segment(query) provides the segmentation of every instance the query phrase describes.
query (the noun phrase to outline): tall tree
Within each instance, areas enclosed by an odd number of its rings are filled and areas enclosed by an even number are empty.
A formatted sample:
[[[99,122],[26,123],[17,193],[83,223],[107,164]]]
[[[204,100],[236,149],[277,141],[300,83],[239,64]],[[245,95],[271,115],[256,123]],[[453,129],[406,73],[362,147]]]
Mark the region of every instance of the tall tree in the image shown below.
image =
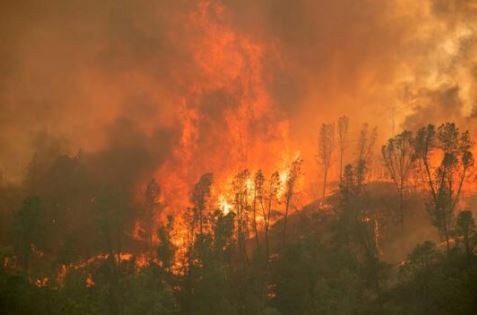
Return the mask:
[[[418,130],[415,143],[415,152],[418,159],[423,170],[424,176],[431,194],[431,199],[427,207],[429,213],[433,223],[439,231],[446,244],[447,252],[450,247],[449,240],[454,211],[460,197],[463,185],[474,162],[472,152],[470,151],[472,143],[469,131],[461,132],[454,123],[444,123],[436,130],[433,125],[429,125]],[[431,161],[432,157],[438,161]]]
[[[287,228],[287,223],[289,210],[294,193],[295,193],[296,183],[301,171],[301,167],[303,160],[298,156],[291,164],[289,169],[287,178],[286,182],[285,203],[285,211],[283,231],[283,244],[286,244]]]
[[[109,314],[116,314],[121,313],[122,304],[120,298],[121,293],[120,284],[121,272],[120,274],[121,253],[126,220],[125,220],[128,210],[127,193],[106,188],[99,192],[95,202],[97,214],[97,223],[102,235],[104,250],[108,255],[106,263],[104,267],[105,277],[107,281],[107,295]]]
[[[211,191],[211,187],[213,180],[213,173],[207,173],[202,175],[198,182],[195,185],[192,191],[191,197],[191,201],[193,205],[192,212],[193,210],[193,220],[198,223],[199,227],[199,235],[204,235],[205,213],[206,209],[208,200],[210,196]]]
[[[338,120],[338,142],[340,158],[339,173],[340,182],[342,181],[343,175],[343,164],[345,151],[347,147],[348,141],[348,136],[349,118],[346,116],[341,116]]]
[[[38,246],[41,242],[43,234],[43,210],[41,201],[39,197],[33,196],[25,199],[20,207],[16,212],[14,218],[14,228],[17,236],[18,248],[22,262],[23,269],[27,274],[29,270],[32,246]]]
[[[388,140],[387,144],[382,146],[382,156],[386,167],[399,193],[399,212],[401,227],[404,225],[404,211],[403,207],[404,199],[404,193],[410,173],[413,167],[415,155],[414,152],[414,140],[411,131],[403,131],[402,133]]]
[[[375,127],[370,131],[368,124],[363,124],[362,128],[359,135],[357,145],[358,152],[355,170],[358,187],[362,187],[365,180],[365,176],[369,173],[370,166],[372,162],[372,158],[374,146],[377,138],[377,128]]]
[[[172,241],[172,233],[174,225],[174,217],[171,215],[167,215],[167,224],[162,224],[157,231],[157,235],[159,240],[159,244],[157,248],[157,255],[161,263],[162,269],[168,274],[170,274],[172,266],[174,261],[174,257],[176,249],[176,247]]]
[[[267,202],[266,207],[263,207],[264,226],[265,248],[265,255],[266,261],[268,264],[270,257],[270,236],[271,218],[272,220],[274,202],[277,202],[278,200],[277,196],[280,188],[280,175],[277,171],[271,174],[268,185],[267,198]]]
[[[184,290],[186,303],[185,304],[185,312],[188,314],[192,312],[193,305],[192,301],[194,294],[194,282],[198,276],[196,271],[197,257],[202,255],[205,247],[206,239],[205,233],[206,216],[213,178],[213,173],[204,173],[193,187],[190,197],[192,207],[187,210],[185,219],[188,229],[188,248],[185,256],[186,262],[184,265],[185,272],[185,279]]]
[[[382,265],[379,259],[379,250],[377,229],[378,221],[376,212],[369,209],[369,203],[365,189],[366,182],[363,180],[367,177],[362,173],[367,170],[366,159],[358,159],[356,168],[349,164],[345,168],[343,176],[343,180],[340,186],[340,200],[338,208],[338,235],[342,235],[348,252],[352,253],[354,249],[358,251],[358,256],[362,258],[364,263],[363,273],[367,281],[371,284],[375,291],[377,297],[376,301],[381,313],[383,308],[382,297],[382,287],[380,278],[383,270]]]
[[[159,200],[158,200],[160,193],[160,188],[155,179],[153,178],[148,184],[146,188],[145,195],[145,213],[144,217],[145,237],[148,252],[152,250],[153,234],[154,226],[156,211],[159,206]]]
[[[233,181],[234,202],[234,206],[236,214],[237,226],[237,235],[239,251],[239,256],[243,262],[247,262],[246,241],[248,233],[250,203],[249,205],[250,181],[250,173],[248,169],[245,169],[236,174]]]
[[[257,250],[260,245],[258,232],[257,215],[258,207],[261,207],[263,212],[264,186],[265,178],[263,174],[262,170],[258,170],[255,175],[254,180],[254,185],[253,208],[253,225],[256,241]]]
[[[328,173],[332,158],[333,151],[334,147],[334,140],[335,128],[334,123],[323,123],[321,126],[319,136],[319,147],[318,158],[322,168],[323,174],[322,203],[323,203],[325,198]]]

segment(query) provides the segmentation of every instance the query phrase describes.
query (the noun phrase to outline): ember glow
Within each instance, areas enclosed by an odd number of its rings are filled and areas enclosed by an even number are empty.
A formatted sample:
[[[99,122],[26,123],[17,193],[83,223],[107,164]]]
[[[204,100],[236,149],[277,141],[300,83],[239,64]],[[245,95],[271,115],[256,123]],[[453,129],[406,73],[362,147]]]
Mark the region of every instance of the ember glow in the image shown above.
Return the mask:
[[[338,0],[264,1],[246,0],[208,0],[46,1],[5,1],[0,4],[0,217],[0,252],[4,269],[25,271],[25,278],[37,288],[68,287],[68,280],[78,275],[87,288],[92,288],[123,268],[138,273],[156,266],[172,277],[190,276],[193,264],[201,266],[199,245],[206,240],[221,250],[234,267],[265,255],[266,266],[285,255],[286,246],[304,238],[303,233],[320,234],[330,225],[339,230],[349,228],[328,223],[343,215],[341,207],[351,204],[361,209],[350,219],[363,229],[359,235],[372,235],[366,250],[375,249],[377,258],[406,265],[406,256],[422,237],[440,242],[440,247],[458,247],[467,236],[458,238],[457,215],[477,205],[477,172],[471,155],[477,153],[477,0]],[[406,225],[406,202],[412,203],[419,223],[428,212],[448,209],[448,213],[426,221],[427,228]],[[410,132],[407,170],[403,172],[398,150],[405,130]],[[261,289],[271,302],[280,300],[280,285],[268,278]],[[430,143],[418,142],[419,130],[431,123],[436,128]],[[398,242],[394,238],[399,232],[388,230],[399,225],[408,234]],[[30,218],[37,218],[43,232],[30,231]],[[169,288],[174,292],[193,292],[177,287],[180,280]],[[111,306],[110,314],[127,310]],[[372,293],[381,305],[381,292]],[[363,200],[346,199],[346,193]],[[101,269],[111,262],[111,271]],[[349,251],[360,252],[347,243]]]

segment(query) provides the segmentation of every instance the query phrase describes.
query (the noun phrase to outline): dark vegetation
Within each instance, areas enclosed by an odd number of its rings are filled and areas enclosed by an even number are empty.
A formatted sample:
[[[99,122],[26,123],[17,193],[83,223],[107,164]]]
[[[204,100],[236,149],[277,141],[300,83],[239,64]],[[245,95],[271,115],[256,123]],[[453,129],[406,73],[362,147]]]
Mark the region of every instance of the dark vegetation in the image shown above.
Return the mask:
[[[189,208],[184,211],[183,218],[168,216],[156,231],[152,222],[155,214],[162,206],[157,200],[161,189],[153,179],[145,190],[144,204],[138,205],[130,200],[127,187],[118,180],[97,180],[98,169],[111,173],[112,168],[90,166],[95,164],[80,153],[76,157],[60,156],[49,160],[38,154],[31,163],[25,182],[19,186],[3,184],[0,189],[1,240],[0,291],[0,314],[230,314],[298,315],[319,314],[477,314],[477,279],[476,232],[472,209],[460,209],[462,193],[473,165],[470,136],[449,122],[437,128],[431,125],[422,128],[415,134],[406,131],[387,141],[381,152],[389,180],[380,182],[370,177],[371,167],[379,162],[372,153],[377,134],[365,126],[357,141],[357,152],[351,164],[343,165],[344,151],[348,148],[347,117],[338,121],[338,157],[340,172],[336,191],[325,196],[327,177],[334,145],[334,124],[323,125],[320,132],[319,161],[324,169],[323,199],[295,211],[292,207],[301,171],[301,159],[292,162],[286,183],[280,183],[279,173],[267,174],[245,170],[238,173],[233,182],[234,201],[230,213],[217,209],[210,201],[213,174],[204,174],[191,189]],[[131,235],[136,221],[142,222],[139,240]],[[128,174],[119,173],[122,178],[130,179]],[[122,168],[121,162],[112,166]]]

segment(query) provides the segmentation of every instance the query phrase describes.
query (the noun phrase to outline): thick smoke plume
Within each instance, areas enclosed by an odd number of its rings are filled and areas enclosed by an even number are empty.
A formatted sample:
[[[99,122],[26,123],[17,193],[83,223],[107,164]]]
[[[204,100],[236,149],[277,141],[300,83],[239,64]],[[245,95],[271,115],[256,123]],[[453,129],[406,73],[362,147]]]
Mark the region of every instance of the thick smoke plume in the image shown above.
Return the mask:
[[[305,171],[313,174],[319,123],[336,120],[341,114],[348,114],[356,128],[364,121],[377,126],[383,139],[402,128],[414,128],[430,121],[438,123],[450,119],[471,125],[477,111],[477,21],[477,2],[473,0],[381,1],[320,1],[304,0],[288,2],[211,0],[207,1],[39,1],[4,2],[0,6],[0,168],[7,181],[23,180],[31,160],[48,138],[58,144],[55,151],[73,156],[80,150],[108,182],[131,181],[131,185],[142,185],[155,176],[163,188],[164,197],[174,204],[173,196],[187,194],[189,187],[204,172],[213,171],[220,182],[244,167],[274,169],[282,167],[299,152],[307,164]],[[120,169],[122,176],[112,173],[111,169]],[[184,206],[179,202],[172,207]]]

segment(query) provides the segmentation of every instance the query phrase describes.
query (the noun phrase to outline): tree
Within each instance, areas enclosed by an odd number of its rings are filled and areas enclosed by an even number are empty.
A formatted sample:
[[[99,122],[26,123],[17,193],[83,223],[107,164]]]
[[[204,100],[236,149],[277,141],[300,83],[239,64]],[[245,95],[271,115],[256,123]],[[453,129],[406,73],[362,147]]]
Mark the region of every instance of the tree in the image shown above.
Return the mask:
[[[215,258],[221,262],[226,263],[230,263],[232,255],[233,248],[235,244],[234,233],[235,213],[231,211],[226,214],[219,210],[217,210],[212,214],[213,230],[213,239],[214,237],[213,248]]]
[[[159,244],[157,248],[157,255],[161,263],[161,267],[166,273],[170,273],[174,261],[174,257],[176,248],[172,241],[172,232],[174,225],[174,217],[171,215],[167,215],[167,224],[164,224],[159,227],[157,234],[159,240]]]
[[[369,202],[365,188],[366,186],[366,175],[374,141],[377,132],[373,131],[369,136],[367,124],[363,128],[358,141],[358,158],[356,162],[356,166],[347,165],[344,170],[343,179],[340,185],[340,199],[338,209],[338,235],[343,235],[347,250],[350,252],[354,249],[358,250],[358,257],[362,257],[364,261],[363,272],[365,279],[375,290],[377,306],[382,314],[383,307],[382,296],[382,276],[385,270],[385,266],[379,259],[379,235],[376,228],[379,226],[378,213],[369,209]]]
[[[457,236],[461,237],[463,240],[467,257],[470,258],[472,255],[472,249],[471,242],[472,238],[475,233],[475,222],[471,211],[466,210],[460,212],[457,217],[456,224],[456,230]]]
[[[196,266],[197,256],[204,256],[203,252],[206,248],[206,244],[207,240],[204,227],[206,222],[206,212],[211,191],[211,187],[213,180],[213,173],[206,173],[201,176],[199,180],[194,186],[191,193],[190,199],[192,206],[186,214],[186,220],[188,228],[188,247],[186,255],[187,262],[184,264],[186,279],[184,287],[184,291],[186,295],[186,312],[190,312],[192,307],[192,301],[194,286],[194,281],[197,277],[195,269]],[[197,233],[197,226],[199,230]]]
[[[285,214],[284,218],[283,237],[283,243],[286,244],[287,222],[289,210],[291,203],[295,190],[296,182],[299,176],[301,171],[301,167],[303,160],[298,156],[291,164],[289,169],[287,178],[286,182],[285,203]]]
[[[349,120],[347,116],[341,116],[338,120],[338,142],[340,158],[339,175],[340,181],[342,181],[343,173],[343,163],[345,151],[347,147],[348,138],[347,140],[348,134]]]
[[[124,230],[126,222],[126,216],[128,212],[128,208],[127,193],[116,191],[109,189],[105,189],[100,192],[95,200],[97,215],[97,224],[102,235],[103,246],[103,250],[109,254],[111,260],[119,262],[122,249],[122,245],[123,237],[125,234]]]
[[[450,247],[449,240],[454,210],[459,200],[463,185],[474,162],[472,152],[470,151],[472,143],[469,131],[461,132],[454,123],[446,123],[439,126],[436,132],[434,125],[429,125],[418,130],[415,143],[415,153],[420,162],[431,195],[431,199],[427,205],[427,210],[434,225],[438,230],[441,236],[445,240],[447,252]],[[437,157],[437,163],[431,163],[431,157]]]
[[[198,182],[194,186],[191,196],[191,201],[193,204],[192,212],[193,210],[193,222],[197,222],[199,226],[199,235],[203,235],[204,231],[204,226],[205,212],[207,205],[208,200],[210,196],[211,187],[213,180],[213,173],[207,173],[202,175]]]
[[[253,209],[253,223],[257,249],[259,248],[259,239],[257,221],[257,209],[259,206],[262,208],[262,212],[264,207],[263,201],[264,197],[264,186],[265,178],[263,174],[262,170],[258,170],[255,175],[254,180],[254,186]]]
[[[335,127],[333,123],[323,123],[321,126],[319,136],[319,149],[318,155],[319,163],[321,164],[323,172],[323,177],[322,202],[323,204],[325,198],[326,190],[327,179],[329,168],[331,163],[332,155],[334,147],[334,139]]]
[[[358,139],[358,156],[355,169],[357,183],[358,187],[362,187],[365,180],[365,176],[370,168],[371,160],[372,155],[377,136],[377,130],[375,126],[370,132],[368,124],[364,124],[360,132]]]
[[[250,177],[250,173],[248,169],[245,169],[236,174],[233,181],[234,203],[234,207],[236,215],[237,225],[237,236],[238,242],[239,256],[244,264],[247,261],[246,242],[248,234],[249,218],[249,213],[250,209],[249,198],[250,189],[249,185],[251,180]]]
[[[270,177],[267,194],[267,206],[263,208],[264,225],[265,247],[265,256],[267,264],[269,262],[270,254],[270,233],[271,221],[273,213],[273,209],[274,201],[278,201],[277,195],[280,188],[280,176],[278,172],[273,172]]]
[[[124,198],[127,198],[127,194],[108,189],[103,189],[98,195],[95,201],[97,213],[97,223],[102,236],[103,246],[108,255],[105,265],[103,266],[107,285],[106,288],[109,314],[117,314],[121,312],[121,302],[120,297],[121,293],[120,282],[120,270],[122,246],[122,241],[125,229],[125,218],[127,211],[128,201]]]
[[[153,237],[153,232],[155,219],[156,211],[159,205],[158,199],[160,194],[160,188],[155,179],[153,178],[148,184],[146,189],[145,196],[145,214],[144,218],[145,234],[145,238],[147,246],[147,250],[151,251],[152,247]]]
[[[41,243],[43,232],[43,207],[40,198],[36,196],[31,196],[24,200],[21,207],[16,211],[14,219],[14,227],[17,237],[18,247],[22,261],[23,270],[28,273],[29,269],[32,246],[37,246]]]
[[[414,140],[411,132],[407,131],[403,131],[402,133],[388,140],[387,144],[382,146],[382,156],[386,167],[399,193],[399,212],[401,227],[404,225],[404,211],[403,207],[404,191],[406,187],[408,178],[413,166],[415,157],[414,150]]]

